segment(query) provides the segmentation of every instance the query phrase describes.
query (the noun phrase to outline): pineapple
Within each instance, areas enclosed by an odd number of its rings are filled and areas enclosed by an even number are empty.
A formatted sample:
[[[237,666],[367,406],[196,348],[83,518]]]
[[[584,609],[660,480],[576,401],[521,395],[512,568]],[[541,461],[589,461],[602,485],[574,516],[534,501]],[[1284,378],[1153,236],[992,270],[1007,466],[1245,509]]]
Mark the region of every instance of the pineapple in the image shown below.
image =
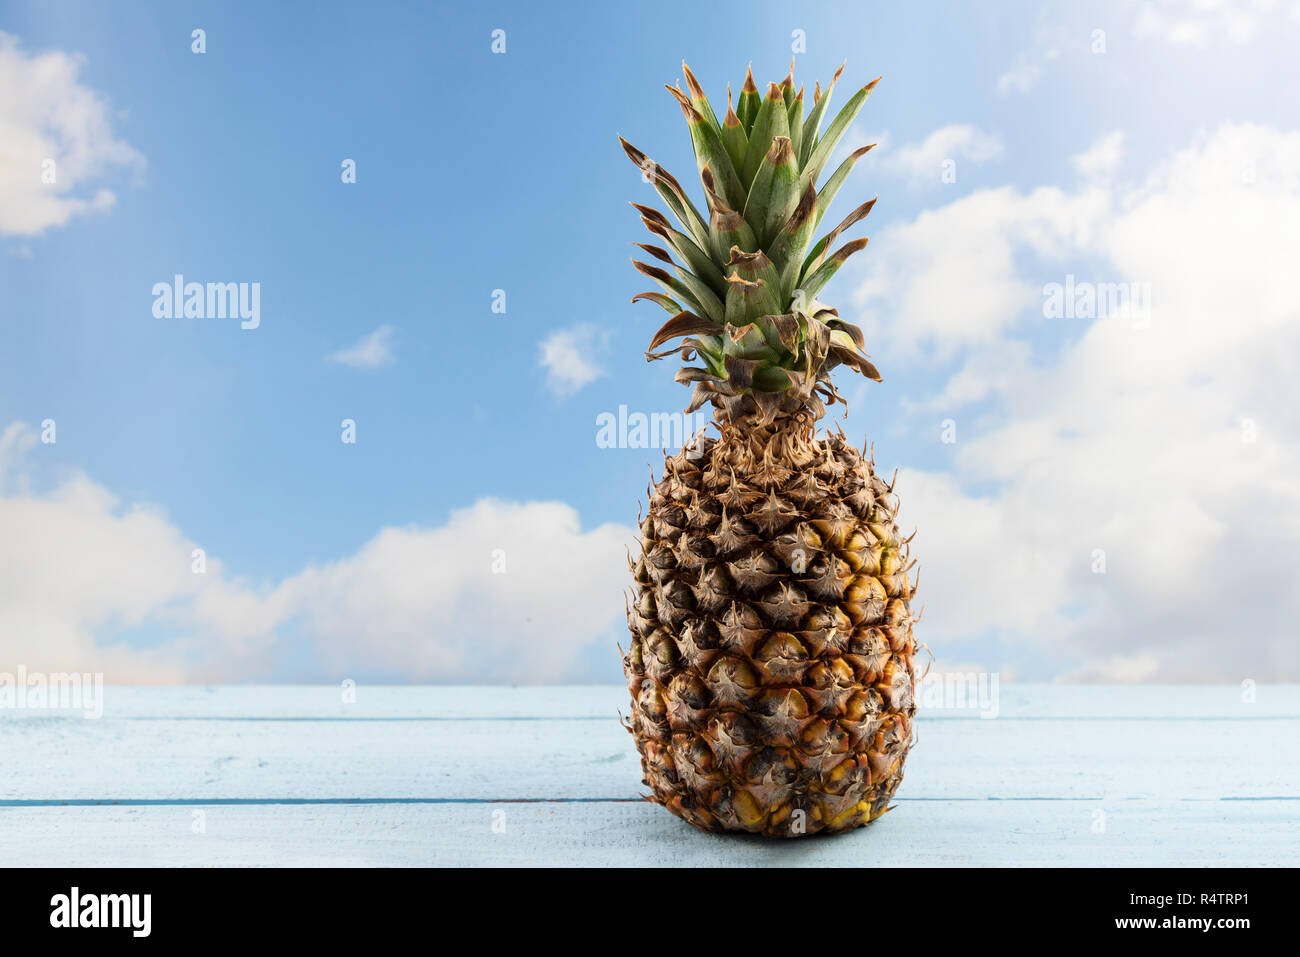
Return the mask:
[[[687,120],[708,208],[702,215],[676,179],[620,137],[624,148],[676,218],[635,203],[644,224],[664,245],[638,244],[663,266],[633,263],[664,290],[639,294],[672,314],[649,344],[648,360],[679,353],[689,363],[675,378],[694,387],[687,413],[711,402],[718,438],[700,434],[666,462],[640,526],[641,553],[632,566],[635,599],[627,612],[632,641],[623,662],[633,702],[627,726],[635,738],[651,799],[698,828],[790,837],[868,825],[888,809],[912,741],[914,661],[908,543],[898,532],[894,491],[839,429],[819,439],[814,427],[828,405],[841,400],[828,373],[842,364],[877,382],[881,377],[863,351],[863,333],[815,297],[844,261],[867,243],[859,238],[831,251],[839,235],[868,214],[874,201],[863,203],[809,248],[823,213],[867,147],[855,151],[817,188],[829,157],[880,78],[859,89],[822,133],[820,127],[843,66],[824,93],[817,87],[806,119],[803,90],[795,91],[793,72],[760,97],[751,72],[720,123],[690,68],[683,63],[687,92],[669,86]]]

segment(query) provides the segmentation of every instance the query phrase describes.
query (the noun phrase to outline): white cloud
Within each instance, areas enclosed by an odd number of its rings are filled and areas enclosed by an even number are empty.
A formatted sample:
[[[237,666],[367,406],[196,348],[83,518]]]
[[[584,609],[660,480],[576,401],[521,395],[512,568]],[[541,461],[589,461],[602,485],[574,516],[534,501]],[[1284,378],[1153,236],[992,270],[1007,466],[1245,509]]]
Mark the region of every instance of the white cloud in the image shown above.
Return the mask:
[[[299,609],[323,673],[346,674],[361,668],[399,675],[414,681],[486,681],[545,683],[572,678],[578,656],[594,639],[607,638],[625,613],[622,594],[628,584],[625,549],[633,540],[633,529],[609,524],[584,532],[575,509],[558,502],[518,503],[484,500],[453,514],[446,525],[435,529],[384,529],[354,556],[329,565],[308,569],[281,585],[280,595],[288,607]],[[503,573],[493,572],[494,562],[502,563]]]
[[[15,482],[22,482],[25,477],[18,469],[19,464],[35,445],[37,440],[35,433],[20,422],[13,422],[0,432],[0,493],[4,493]],[[26,487],[24,482],[19,487]]]
[[[1041,26],[1035,32],[1034,42],[1029,48],[1018,54],[1009,68],[999,76],[996,85],[997,92],[1004,96],[1013,93],[1026,94],[1033,90],[1041,80],[1047,64],[1060,59],[1063,47],[1068,43],[1068,36],[1064,28]]]
[[[594,353],[603,347],[606,337],[601,331],[590,325],[580,325],[567,329],[555,331],[540,343],[540,365],[546,370],[548,387],[556,394],[562,396],[570,395],[605,374],[603,369],[595,363]]]
[[[44,497],[23,492],[0,495],[0,583],[0,671],[12,671],[19,663],[40,671],[100,671],[136,684],[179,680],[184,673],[174,647],[139,653],[108,641],[96,642],[95,632],[139,624],[152,612],[193,590],[198,577],[189,575],[189,544],[158,514],[142,509],[121,509],[105,490],[84,479],[76,477]],[[24,445],[29,443],[30,435],[18,433]]]
[[[1161,665],[1159,658],[1153,652],[1137,651],[1129,654],[1118,654],[1093,662],[1078,670],[1063,676],[1064,681],[1088,681],[1111,684],[1118,683],[1133,683],[1159,680]]]
[[[1134,34],[1139,37],[1156,36],[1172,46],[1204,49],[1220,38],[1227,38],[1236,44],[1244,44],[1255,36],[1261,24],[1269,17],[1276,6],[1275,0],[1161,0],[1142,4],[1133,26]]]
[[[994,340],[1015,322],[1018,312],[1041,301],[1040,285],[1020,273],[1016,260],[1026,249],[1047,256],[1074,249],[1089,238],[1109,200],[1099,188],[1072,194],[1054,187],[1044,187],[1025,195],[1005,187],[978,191],[945,206],[923,212],[916,220],[881,230],[873,240],[874,254],[866,263],[869,277],[858,290],[857,303],[864,308],[864,325],[873,341],[886,336],[906,355],[922,350],[942,358],[963,347]]]
[[[335,352],[328,357],[328,361],[368,371],[390,363],[394,360],[392,349],[392,340],[395,330],[393,326],[385,324],[365,336],[350,346]]]
[[[1042,75],[1042,68],[1039,62],[1028,55],[1021,55],[1008,70],[999,76],[996,87],[998,93],[1004,95],[1011,93],[1028,93],[1037,85]]]
[[[895,150],[885,149],[879,162],[883,168],[908,178],[913,185],[926,183],[939,184],[945,171],[945,162],[963,159],[975,164],[983,163],[1000,158],[1004,151],[1001,139],[996,135],[982,131],[969,124],[954,124],[935,130],[919,143],[907,143]]]
[[[917,217],[878,243],[891,257],[869,274],[864,290],[881,367],[900,366],[888,353],[945,354],[958,361],[956,372],[937,393],[912,403],[926,418],[955,417],[958,430],[952,471],[903,473],[899,485],[907,524],[918,524],[927,641],[947,647],[990,635],[1045,657],[1057,676],[1086,680],[1296,680],[1300,674],[1292,623],[1300,617],[1300,599],[1291,580],[1300,559],[1300,411],[1288,401],[1300,347],[1300,289],[1292,280],[1294,250],[1300,247],[1300,134],[1251,125],[1226,125],[1152,168],[1138,187],[983,191]],[[1092,319],[1044,319],[1041,286],[1070,270],[1085,280],[1145,282],[1153,292],[1149,323],[1121,314]]]
[[[289,672],[294,680],[337,680],[341,676],[393,681],[542,683],[582,677],[581,657],[593,642],[610,640],[624,614],[622,594],[629,581],[625,560],[635,529],[610,524],[583,531],[576,510],[560,502],[515,503],[486,499],[453,513],[441,527],[383,528],[353,555],[304,569],[277,584],[256,588],[234,577],[216,557],[208,557],[206,574],[193,574],[192,542],[157,509],[124,505],[84,475],[70,478],[44,494],[33,493],[25,480],[24,461],[36,444],[32,430],[15,423],[0,433],[0,641],[0,671],[102,671],[109,683],[249,680]],[[165,639],[137,648],[113,639],[123,629],[153,629]]]
[[[1122,160],[1125,136],[1123,132],[1116,130],[1100,135],[1087,151],[1073,158],[1073,165],[1080,174],[1089,179],[1105,179],[1115,172]]]
[[[78,76],[85,61],[82,56],[54,50],[32,55],[21,49],[17,38],[0,31],[0,235],[36,235],[53,226],[60,226],[76,215],[110,209],[117,199],[111,189],[90,185],[115,169],[143,169],[144,158],[113,132],[111,108],[101,94],[81,84]],[[48,161],[53,161],[54,182],[44,182],[50,171]]]

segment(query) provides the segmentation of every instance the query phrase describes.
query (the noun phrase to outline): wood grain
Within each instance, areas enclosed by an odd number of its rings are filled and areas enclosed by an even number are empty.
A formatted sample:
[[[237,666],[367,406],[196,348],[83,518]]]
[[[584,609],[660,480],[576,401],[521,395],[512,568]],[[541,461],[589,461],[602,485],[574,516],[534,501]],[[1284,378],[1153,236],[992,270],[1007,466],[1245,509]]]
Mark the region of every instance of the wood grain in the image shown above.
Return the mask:
[[[752,838],[700,834],[644,801],[635,751],[613,715],[627,697],[623,688],[359,688],[355,704],[343,704],[335,687],[107,688],[104,716],[96,721],[62,712],[0,710],[0,758],[8,772],[0,782],[0,864],[94,865],[605,864],[741,865],[930,864],[1242,865],[1299,863],[1300,773],[1300,686],[1260,686],[1252,704],[1234,687],[1072,687],[1007,685],[1000,689],[997,718],[941,707],[924,711],[896,809],[873,827],[843,837],[771,844]]]

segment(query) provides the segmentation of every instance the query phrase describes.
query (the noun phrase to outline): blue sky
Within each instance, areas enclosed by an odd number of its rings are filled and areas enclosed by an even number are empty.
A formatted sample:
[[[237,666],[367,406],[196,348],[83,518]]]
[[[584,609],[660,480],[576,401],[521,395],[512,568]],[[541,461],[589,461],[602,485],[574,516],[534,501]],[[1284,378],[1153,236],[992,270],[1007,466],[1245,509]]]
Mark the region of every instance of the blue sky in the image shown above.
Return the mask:
[[[77,481],[115,499],[79,509],[40,561],[13,551],[11,564],[58,572],[70,552],[91,553],[87,582],[108,554],[120,555],[123,594],[195,544],[221,565],[210,597],[186,582],[144,587],[138,601],[20,601],[35,586],[13,572],[5,659],[95,664],[130,680],[618,680],[619,568],[610,546],[632,522],[657,450],[597,448],[595,418],[604,411],[677,411],[687,398],[669,363],[642,360],[658,310],[627,301],[646,286],[627,261],[642,230],[627,200],[653,201],[614,138],[619,132],[689,183],[693,165],[680,114],[664,90],[686,58],[717,103],[751,61],[760,84],[785,75],[795,30],[807,37],[794,76],[810,86],[847,60],[842,92],[883,74],[851,142],[878,142],[838,199],[841,214],[876,193],[869,247],[823,296],[862,318],[886,382],[853,395],[848,434],[874,440],[879,467],[918,473],[917,548],[936,555],[939,660],[1042,679],[1185,680],[1211,674],[1213,637],[1181,617],[1193,571],[1164,560],[1168,529],[1201,529],[1186,546],[1208,555],[1231,544],[1295,548],[1255,515],[1223,516],[1209,484],[1147,529],[1124,509],[1150,516],[1195,439],[1173,439],[1148,474],[1135,458],[1170,435],[1154,418],[1146,441],[1049,406],[1053,377],[1097,383],[1081,365],[1102,344],[1106,322],[1044,323],[1038,287],[1069,275],[1171,285],[1140,239],[1189,241],[1170,204],[1228,201],[1214,185],[1187,196],[1174,156],[1192,165],[1259,156],[1268,209],[1294,200],[1293,139],[1300,106],[1283,83],[1300,29],[1290,6],[1104,3],[1083,14],[1071,4],[745,4],[583,5],[569,13],[536,4],[322,4],[309,15],[276,5],[7,3],[6,121],[69,150],[68,197],[112,191],[111,207],[0,227],[0,431],[0,473],[13,515],[32,520]],[[196,282],[260,282],[261,325],[153,317],[151,288],[179,273]],[[483,565],[545,503],[563,503],[573,514],[545,517],[524,563],[492,583],[453,578],[399,614],[392,607],[440,563]],[[1095,537],[1130,572],[1175,566],[1168,579],[1099,586],[1084,539],[1062,552],[1047,525],[1095,505]],[[1251,413],[1251,388],[1281,370],[1243,344],[1239,374],[1211,402],[1225,434]],[[322,638],[318,612],[301,612],[313,587],[341,596],[338,621],[394,619],[391,638]],[[1104,473],[1071,496],[1041,498],[1061,483],[1033,465],[1076,457]],[[73,72],[36,109],[23,106],[40,54],[58,54]],[[1296,675],[1291,646],[1262,618],[1255,672]],[[1269,480],[1294,447],[1285,443],[1244,475],[1291,514],[1293,491]],[[482,648],[447,636],[473,622],[485,594],[519,613],[487,624]],[[393,576],[366,562],[382,552],[387,528],[411,585],[387,595]],[[329,360],[387,326],[375,368]],[[1126,383],[1075,395],[1069,408],[1123,409]],[[1293,330],[1292,301],[1261,294],[1268,330]],[[1156,637],[1149,649],[1096,642],[1119,624]],[[1002,577],[965,580],[986,536]],[[1203,384],[1182,371],[1156,391],[1203,397]],[[37,191],[19,183],[27,156],[3,169],[18,203]],[[540,361],[545,343],[583,343],[547,369]],[[1243,226],[1245,241],[1275,250],[1291,236],[1264,236]],[[1150,477],[1130,507],[1125,468]],[[135,509],[157,523],[140,535],[123,519]],[[57,422],[57,443],[32,441],[46,418]],[[940,423],[952,417],[962,439],[945,445]],[[341,420],[356,420],[357,443],[340,442]],[[953,158],[957,182],[941,182],[938,162]],[[356,184],[340,182],[340,163],[356,160]],[[206,30],[206,53],[191,53],[192,29]],[[155,534],[164,553],[131,558]],[[505,30],[506,53],[491,52],[492,30]],[[77,123],[93,157],[76,159]],[[506,291],[506,313],[491,311],[494,289]],[[78,520],[104,525],[78,539]]]

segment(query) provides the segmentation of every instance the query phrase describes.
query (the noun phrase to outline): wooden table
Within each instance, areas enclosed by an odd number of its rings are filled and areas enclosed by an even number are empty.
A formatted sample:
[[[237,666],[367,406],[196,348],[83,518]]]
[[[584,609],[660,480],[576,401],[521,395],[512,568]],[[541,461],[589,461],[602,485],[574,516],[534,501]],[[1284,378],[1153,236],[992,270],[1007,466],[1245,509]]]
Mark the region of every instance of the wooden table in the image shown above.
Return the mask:
[[[1238,686],[1191,687],[1003,685],[996,719],[954,708],[930,707],[918,720],[918,739],[893,811],[867,829],[836,837],[777,842],[701,833],[638,797],[644,790],[632,741],[615,717],[628,703],[619,687],[360,687],[348,705],[337,687],[269,686],[106,689],[102,719],[49,710],[0,710],[0,865],[808,865],[1300,865],[1300,686],[1259,685],[1251,702]]]

